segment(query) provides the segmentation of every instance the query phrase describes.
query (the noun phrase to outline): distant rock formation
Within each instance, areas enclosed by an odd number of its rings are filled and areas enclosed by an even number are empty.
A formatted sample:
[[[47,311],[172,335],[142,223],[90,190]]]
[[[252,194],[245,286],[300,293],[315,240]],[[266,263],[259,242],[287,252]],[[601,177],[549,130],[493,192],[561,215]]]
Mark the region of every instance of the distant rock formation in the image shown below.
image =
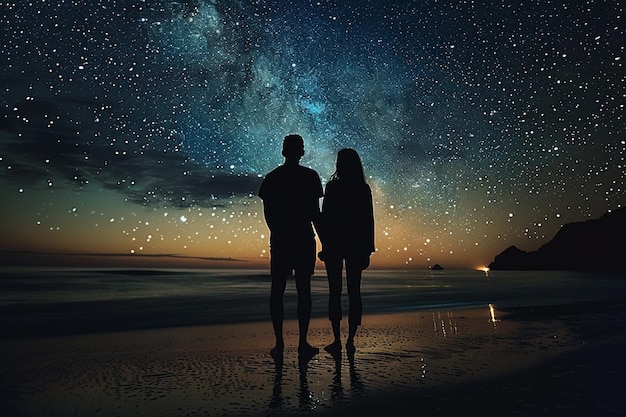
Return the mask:
[[[444,270],[444,268],[438,264],[435,264],[432,268],[432,270],[439,271]]]
[[[571,223],[564,225],[552,240],[535,251],[527,252],[511,246],[495,257],[494,261],[489,266],[490,270],[611,270],[626,271],[626,208],[622,208],[606,214],[598,219],[581,222]]]

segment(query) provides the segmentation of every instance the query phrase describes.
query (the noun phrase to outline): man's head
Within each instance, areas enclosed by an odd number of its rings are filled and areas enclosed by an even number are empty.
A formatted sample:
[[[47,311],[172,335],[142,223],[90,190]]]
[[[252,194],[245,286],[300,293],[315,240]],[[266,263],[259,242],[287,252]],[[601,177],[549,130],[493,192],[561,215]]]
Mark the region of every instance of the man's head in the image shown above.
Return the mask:
[[[300,135],[294,134],[290,134],[284,137],[283,143],[282,154],[286,159],[295,159],[299,160],[304,154],[304,143],[303,139]]]

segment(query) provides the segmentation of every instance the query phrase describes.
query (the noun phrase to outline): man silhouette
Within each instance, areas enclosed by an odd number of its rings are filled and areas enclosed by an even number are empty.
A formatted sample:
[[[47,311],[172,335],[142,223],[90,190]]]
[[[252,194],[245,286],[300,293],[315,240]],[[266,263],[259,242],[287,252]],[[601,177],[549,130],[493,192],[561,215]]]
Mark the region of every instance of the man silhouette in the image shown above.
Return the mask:
[[[320,351],[306,342],[311,313],[311,292],[310,281],[313,274],[316,260],[316,245],[313,225],[317,225],[320,213],[319,200],[323,195],[323,191],[320,178],[317,172],[298,163],[304,154],[304,141],[300,135],[291,134],[286,136],[283,141],[282,154],[285,159],[284,163],[267,174],[261,184],[258,195],[263,201],[265,219],[270,232],[270,269],[272,279],[270,301],[270,312],[277,344],[269,353],[275,358],[282,355],[284,349],[283,328],[284,309],[283,300],[287,279],[294,272],[298,298],[297,312],[299,324],[299,342],[298,351],[301,356],[311,357]]]

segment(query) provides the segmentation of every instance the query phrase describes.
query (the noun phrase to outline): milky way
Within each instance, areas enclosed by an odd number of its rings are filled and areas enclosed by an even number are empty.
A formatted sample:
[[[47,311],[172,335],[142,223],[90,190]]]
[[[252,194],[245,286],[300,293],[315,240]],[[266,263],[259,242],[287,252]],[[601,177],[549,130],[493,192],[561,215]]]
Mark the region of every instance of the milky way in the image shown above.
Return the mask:
[[[253,258],[267,257],[267,235],[256,190],[262,176],[282,161],[279,148],[283,135],[294,132],[305,137],[306,153],[302,163],[317,169],[324,182],[332,173],[336,151],[349,146],[360,152],[375,197],[378,252],[373,264],[425,266],[436,262],[465,266],[485,263],[510,244],[533,250],[552,237],[562,224],[597,217],[624,204],[625,96],[623,7],[618,1],[576,2],[307,1],[98,1],[0,2],[2,105],[0,109],[0,173],[5,235],[23,234],[22,241],[2,239],[2,250],[110,252]],[[88,246],[97,234],[115,243],[106,247]]]

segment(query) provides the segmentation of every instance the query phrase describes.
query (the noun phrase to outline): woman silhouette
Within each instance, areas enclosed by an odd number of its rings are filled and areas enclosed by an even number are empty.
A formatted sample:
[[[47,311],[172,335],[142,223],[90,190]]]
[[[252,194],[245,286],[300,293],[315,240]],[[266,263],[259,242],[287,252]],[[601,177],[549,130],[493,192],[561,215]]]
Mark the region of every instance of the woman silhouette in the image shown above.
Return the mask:
[[[369,266],[371,252],[375,252],[374,241],[374,222],[371,189],[366,182],[360,157],[354,149],[344,148],[338,152],[335,171],[326,186],[323,200],[321,218],[322,231],[320,235],[323,250],[318,256],[325,263],[329,286],[329,298],[328,311],[334,338],[334,342],[324,348],[331,353],[341,352],[340,323],[343,315],[341,303],[342,283],[342,270],[345,263],[349,308],[348,317],[349,331],[346,347],[349,353],[355,353],[354,338],[362,316],[362,303],[360,289],[362,271]]]

